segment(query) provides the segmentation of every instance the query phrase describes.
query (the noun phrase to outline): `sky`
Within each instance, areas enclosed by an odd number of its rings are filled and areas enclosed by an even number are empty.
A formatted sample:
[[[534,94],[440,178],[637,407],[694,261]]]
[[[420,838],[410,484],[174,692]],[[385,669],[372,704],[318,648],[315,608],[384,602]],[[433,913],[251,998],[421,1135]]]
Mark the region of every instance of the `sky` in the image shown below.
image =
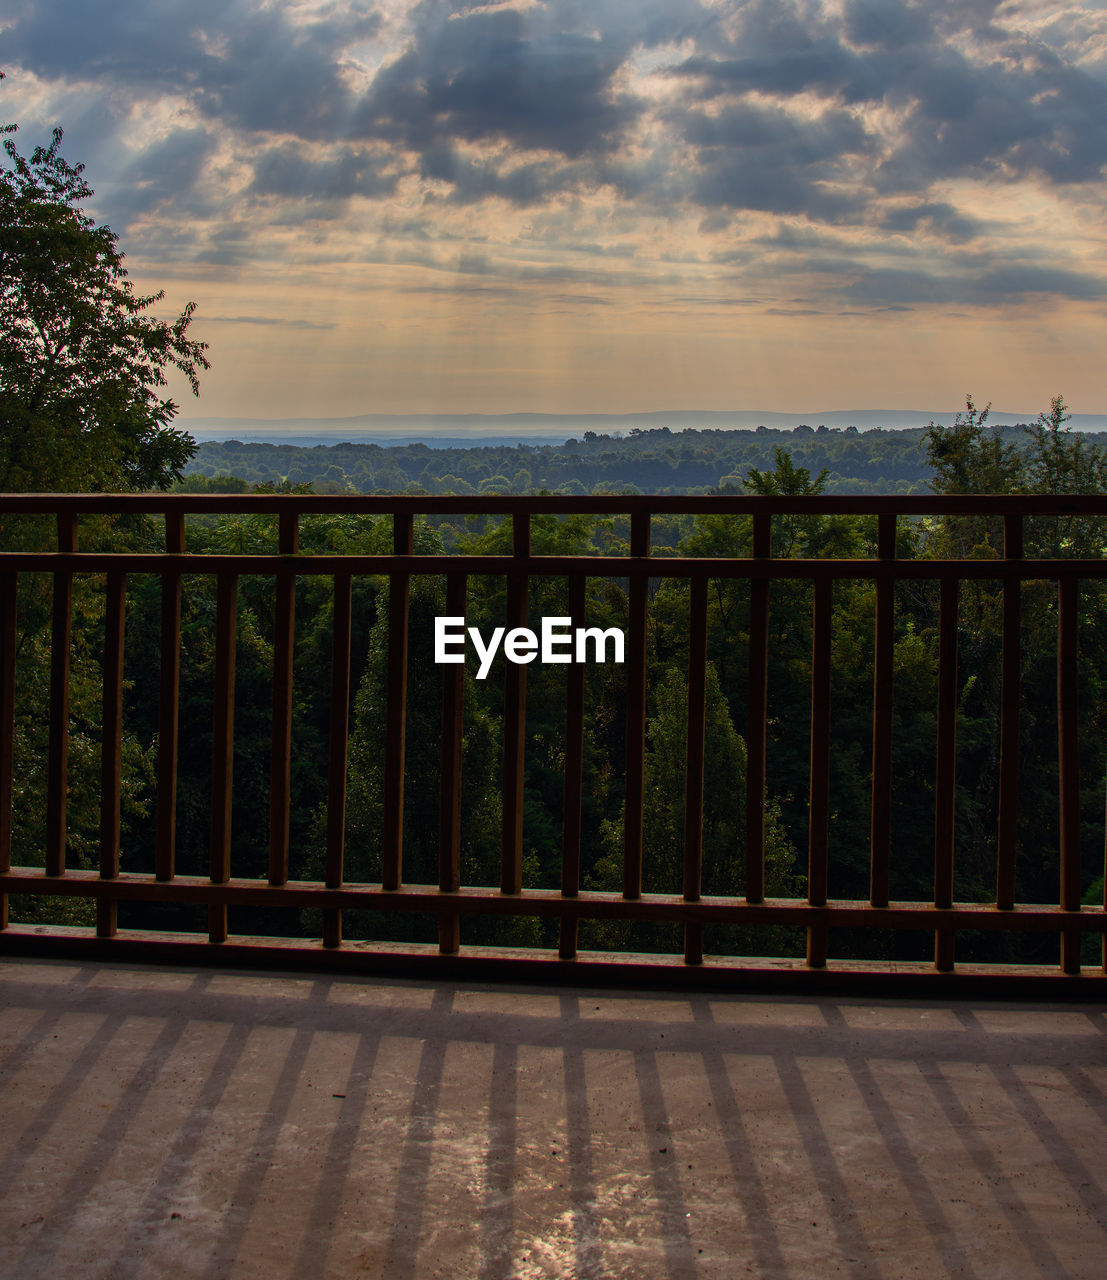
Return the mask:
[[[968,393],[1010,411],[1038,412],[1059,392],[1077,413],[1107,413],[1104,351],[1107,338],[1107,0],[1079,4],[1032,0],[449,0],[0,0],[0,121],[17,122],[23,151],[64,127],[63,155],[86,165],[94,214],[116,232],[138,289],[167,291],[163,313],[197,302],[193,334],[211,345],[199,402],[174,383],[185,416],[329,417],[370,413],[628,413],[670,409],[799,411],[957,406]]]

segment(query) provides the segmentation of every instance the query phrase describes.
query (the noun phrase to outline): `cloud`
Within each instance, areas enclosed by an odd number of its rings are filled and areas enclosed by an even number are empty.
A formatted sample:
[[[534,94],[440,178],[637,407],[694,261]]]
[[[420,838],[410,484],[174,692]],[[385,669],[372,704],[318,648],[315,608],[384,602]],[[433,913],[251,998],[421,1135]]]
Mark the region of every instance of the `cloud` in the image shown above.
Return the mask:
[[[260,150],[253,160],[253,179],[249,189],[252,194],[283,196],[327,201],[347,199],[355,195],[374,197],[389,195],[396,189],[397,175],[390,167],[389,157],[355,146],[337,146],[325,155],[296,143],[286,142]]]
[[[25,0],[4,32],[6,57],[45,78],[106,82],[142,98],[170,93],[184,95],[203,116],[238,128],[310,138],[328,137],[341,129],[353,100],[340,66],[343,54],[352,43],[372,36],[380,28],[381,17],[364,4],[331,9],[325,16],[295,22],[287,10],[247,0],[72,0],[30,4]]]
[[[1014,264],[999,264],[985,271],[960,275],[932,273],[923,270],[849,267],[840,263],[822,264],[834,275],[852,269],[855,279],[840,292],[846,301],[869,307],[936,304],[984,307],[1002,303],[1022,303],[1032,299],[1057,298],[1085,301],[1107,298],[1107,281],[1062,268]]]
[[[1016,24],[1001,26],[1002,6],[989,0],[909,5],[850,0],[841,17],[811,0],[757,0],[736,10],[728,47],[699,50],[668,73],[689,83],[691,95],[704,102],[755,94],[785,100],[801,95],[852,109],[881,108],[900,117],[892,128],[874,118],[874,125],[884,129],[882,157],[869,174],[871,190],[924,190],[934,181],[967,175],[1010,180],[1031,175],[1054,182],[1099,180],[1107,163],[1107,85],[1100,74],[1076,61],[1078,49],[1066,39],[1054,44]]]
[[[379,73],[358,113],[356,128],[362,133],[384,137],[417,150],[434,149],[446,139],[469,142],[503,140],[523,150],[551,151],[570,158],[613,149],[635,114],[634,103],[618,99],[611,86],[625,52],[596,35],[558,29],[537,37],[527,34],[526,15],[515,10],[481,11],[419,29],[414,47]]]
[[[419,176],[445,184],[449,189],[445,198],[454,203],[469,204],[496,197],[522,207],[540,206],[559,193],[578,190],[589,182],[598,182],[597,170],[586,165],[552,160],[533,160],[520,163],[517,155],[486,155],[468,153],[460,147],[444,143],[430,146],[423,152],[419,164]]]
[[[542,243],[551,260],[592,244],[671,267],[690,298],[712,279],[696,272],[730,272],[768,305],[808,307],[771,290],[772,271],[817,279],[815,306],[1003,306],[1034,298],[1100,301],[1095,240],[1107,170],[1107,14],[1091,3],[1052,8],[1020,0],[485,0],[306,0],[292,7],[257,0],[14,0],[4,26],[5,95],[22,93],[44,123],[51,109],[86,104],[72,136],[88,146],[102,214],[146,254],[241,267],[255,261],[455,262],[479,251],[487,274],[519,282],[518,245]],[[1062,211],[1070,244],[1056,243],[1054,210]],[[415,250],[438,240],[456,244],[448,256]],[[629,284],[666,278],[660,267],[644,268]],[[966,246],[983,256],[967,264]]]
[[[280,317],[240,315],[232,316],[205,315],[202,322],[206,325],[218,324],[253,326],[273,326],[309,330],[329,330],[338,327],[334,322],[317,322],[301,319]]]
[[[900,233],[911,233],[923,226],[933,234],[946,239],[953,243],[964,243],[981,235],[985,229],[985,223],[962,213],[946,202],[938,201],[891,207],[881,216],[880,225],[885,230]]]
[[[740,101],[710,114],[697,110],[670,113],[670,117],[694,155],[698,167],[691,182],[692,197],[701,207],[725,206],[736,209],[766,210],[781,214],[802,213],[832,221],[863,209],[864,199],[830,187],[828,182],[849,176],[842,165],[873,150],[873,138],[853,115],[840,109],[828,109],[813,117],[803,116],[782,106]]]
[[[124,214],[120,226],[128,225],[132,218],[169,203],[192,190],[214,148],[214,139],[203,128],[182,128],[174,131],[144,148],[131,159],[121,173],[120,190],[114,197],[114,206]]]

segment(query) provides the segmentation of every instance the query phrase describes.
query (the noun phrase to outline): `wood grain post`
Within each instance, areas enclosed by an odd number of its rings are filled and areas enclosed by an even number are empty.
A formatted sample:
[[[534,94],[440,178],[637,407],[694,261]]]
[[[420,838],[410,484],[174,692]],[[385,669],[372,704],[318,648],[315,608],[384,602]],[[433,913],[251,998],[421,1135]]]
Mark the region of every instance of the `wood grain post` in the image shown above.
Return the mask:
[[[826,907],[828,892],[828,849],[830,750],[830,707],[832,580],[820,577],[814,584],[812,650],[809,810],[808,899],[812,906]],[[813,968],[825,967],[827,959],[828,932],[825,923],[809,926],[807,936],[807,964]]]
[[[17,637],[17,574],[6,572],[0,575],[0,872],[6,872],[11,868],[15,692],[15,676]],[[0,930],[8,925],[8,894],[0,894]]]
[[[395,891],[402,883],[402,865],[405,781],[410,579],[410,573],[399,568],[390,574],[385,741],[385,762],[382,873],[382,888]],[[413,554],[413,516],[406,511],[394,514],[393,554],[400,559]]]
[[[461,802],[462,798],[465,664],[457,663],[443,666],[441,759],[440,763],[439,830],[438,870],[440,892],[457,893],[461,882]],[[467,599],[467,576],[463,573],[447,574],[446,589],[446,616],[464,618]],[[456,910],[439,914],[439,949],[442,954],[456,954],[460,947],[460,915]]]
[[[526,665],[504,661],[504,697],[501,851],[501,893],[518,895],[522,890],[523,823],[524,811],[527,679]],[[507,635],[515,628],[525,627],[527,620],[528,575],[523,571],[513,570],[508,574],[506,610]],[[529,514],[517,511],[512,518],[513,556],[518,560],[528,559],[531,551]]]
[[[180,571],[168,569],[162,575],[157,778],[155,866],[155,878],[160,881],[172,881],[175,869],[175,850],[178,760],[180,648],[182,587]],[[170,555],[183,555],[185,550],[184,512],[171,510],[165,514],[166,551]]]
[[[326,887],[337,889],[343,884],[350,684],[352,590],[352,576],[348,573],[335,575],[333,586],[333,606],[328,765],[327,834],[325,876]],[[326,948],[338,947],[341,942],[341,908],[325,908],[323,914],[323,943]]]
[[[217,576],[217,599],[212,761],[212,796],[209,877],[213,884],[224,884],[230,879],[234,748],[234,716],[236,653],[237,574],[220,572]],[[218,943],[226,941],[228,935],[226,903],[213,903],[208,906],[209,942]]]
[[[627,686],[623,893],[624,898],[637,899],[642,893],[643,856],[644,785],[646,718],[647,616],[649,580],[644,573],[631,574],[629,585],[629,633],[627,639]],[[648,508],[639,506],[632,512],[630,554],[634,561],[646,561],[650,551],[651,514]]]
[[[870,846],[870,904],[875,907],[885,907],[889,904],[893,760],[894,604],[895,583],[893,578],[879,578],[875,584],[876,605],[874,651],[873,734],[872,765],[872,800]],[[878,519],[878,558],[889,561],[895,558],[896,515],[880,515]]]
[[[934,905],[939,908],[951,908],[953,899],[955,835],[957,684],[957,639],[958,579],[946,577],[941,580],[940,594],[936,777],[935,782],[935,888]],[[955,931],[947,929],[935,931],[935,967],[941,971],[953,970],[955,957]]]
[[[749,643],[747,694],[747,783],[746,806],[746,900],[752,904],[764,901],[765,821],[764,811],[766,788],[769,609],[769,579],[758,577],[750,579]],[[766,512],[753,515],[753,557],[762,561],[771,556],[771,518]]]
[[[122,770],[122,731],[126,578],[121,571],[110,571],[107,577],[103,666],[101,755],[101,802],[99,868],[101,879],[116,879],[120,870],[121,796]],[[113,937],[117,930],[117,902],[105,894],[97,896],[97,937]]]
[[[1010,910],[1014,906],[1016,894],[1016,868],[1021,680],[1021,582],[1016,578],[1007,578],[1003,586],[1002,657],[1000,728],[1000,770],[998,812],[996,896],[997,909]],[[1006,515],[1005,520],[1004,554],[1008,561],[1020,561],[1023,554],[1023,524],[1021,515]]]
[[[48,756],[47,767],[47,819],[45,861],[46,875],[57,876],[64,874],[66,861],[69,710],[73,576],[70,570],[62,570],[54,573],[52,615]],[[58,551],[64,553],[77,551],[77,514],[73,511],[60,511],[57,516],[57,533]]]
[[[585,698],[585,665],[575,660],[567,670],[564,791],[563,804],[562,895],[575,898],[579,894],[580,874],[583,789],[584,710]],[[569,612],[572,629],[584,627],[586,606],[586,577],[580,572],[569,579]],[[559,930],[559,958],[572,960],[577,954],[579,928],[577,917],[566,915],[561,918]]]
[[[1078,642],[1078,600],[1076,579],[1066,575],[1058,582],[1058,641],[1057,664],[1060,864],[1060,907],[1067,912],[1079,912],[1081,907],[1080,767],[1077,686]],[[1076,929],[1063,929],[1061,940],[1061,966],[1064,974],[1080,973],[1081,933]]]
[[[688,670],[688,695],[686,729],[686,758],[684,815],[683,898],[689,902],[699,901],[702,891],[704,782],[706,722],[707,604],[708,581],[699,575],[690,583]],[[703,964],[704,931],[702,924],[690,923],[684,927],[684,955],[686,964]]]
[[[278,886],[287,883],[289,876],[291,761],[296,576],[290,569],[279,567],[277,572],[273,650],[273,674],[270,764],[270,831],[268,878],[271,885]],[[295,511],[280,511],[278,554],[283,557],[296,555],[298,551],[298,518]]]

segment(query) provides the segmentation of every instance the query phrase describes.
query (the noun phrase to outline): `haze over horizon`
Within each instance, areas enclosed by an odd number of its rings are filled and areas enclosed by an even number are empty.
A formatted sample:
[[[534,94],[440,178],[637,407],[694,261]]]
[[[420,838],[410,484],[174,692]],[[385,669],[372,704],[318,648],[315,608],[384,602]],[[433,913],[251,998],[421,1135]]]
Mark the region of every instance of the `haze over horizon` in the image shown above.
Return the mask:
[[[662,410],[633,414],[552,414],[548,413],[460,414],[367,414],[332,417],[296,417],[268,418],[249,416],[181,417],[177,422],[202,441],[237,439],[250,442],[303,443],[374,442],[384,444],[423,440],[436,446],[480,445],[494,441],[542,443],[561,442],[590,430],[619,437],[638,429],[750,431],[762,425],[771,430],[794,430],[800,424],[839,432],[853,426],[857,431],[919,429],[935,422],[949,426],[961,410],[936,411],[902,410],[853,411],[845,410],[803,412]],[[1038,415],[990,409],[986,419],[992,427],[1034,423]],[[1076,431],[1107,432],[1107,415],[1075,414],[1069,416],[1069,426]]]
[[[166,309],[199,302],[193,333],[212,344],[199,402],[174,385],[184,420],[208,418],[337,418],[366,414],[641,414],[691,402],[704,413],[750,404],[788,414],[797,403],[892,407],[963,403],[966,393],[1036,415],[1060,392],[1076,414],[1107,414],[1101,355],[1107,334],[1104,204],[1107,157],[1107,4],[1045,0],[778,0],[306,0],[293,4],[184,0],[1,0],[0,119],[18,122],[24,152],[62,125],[66,158],[86,163],[94,215],[116,231],[139,289],[167,288]]]

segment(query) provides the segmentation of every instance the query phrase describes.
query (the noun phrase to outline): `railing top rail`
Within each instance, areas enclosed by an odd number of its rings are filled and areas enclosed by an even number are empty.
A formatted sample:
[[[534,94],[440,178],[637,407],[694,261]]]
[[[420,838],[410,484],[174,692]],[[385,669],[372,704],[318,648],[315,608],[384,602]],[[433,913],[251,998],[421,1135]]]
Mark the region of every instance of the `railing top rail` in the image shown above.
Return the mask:
[[[514,573],[553,577],[583,573],[592,577],[635,578],[748,578],[756,580],[821,579],[919,580],[924,579],[1017,581],[1053,579],[1102,579],[1107,577],[1107,559],[1000,559],[882,559],[840,557],[771,559],[743,556],[525,555],[476,555],[446,552],[429,555],[337,553],[304,555],[210,552],[180,554],[161,552],[104,552],[0,551],[0,573],[158,573],[270,575],[279,571],[309,576],[405,574],[438,576],[454,572],[499,577]]]
[[[268,514],[286,512],[305,514],[586,514],[597,515],[626,514],[835,515],[1107,515],[1107,494],[918,495],[718,496],[676,495],[440,495],[190,494],[186,493],[96,494],[0,494],[0,514],[101,514],[186,512],[216,514]]]

